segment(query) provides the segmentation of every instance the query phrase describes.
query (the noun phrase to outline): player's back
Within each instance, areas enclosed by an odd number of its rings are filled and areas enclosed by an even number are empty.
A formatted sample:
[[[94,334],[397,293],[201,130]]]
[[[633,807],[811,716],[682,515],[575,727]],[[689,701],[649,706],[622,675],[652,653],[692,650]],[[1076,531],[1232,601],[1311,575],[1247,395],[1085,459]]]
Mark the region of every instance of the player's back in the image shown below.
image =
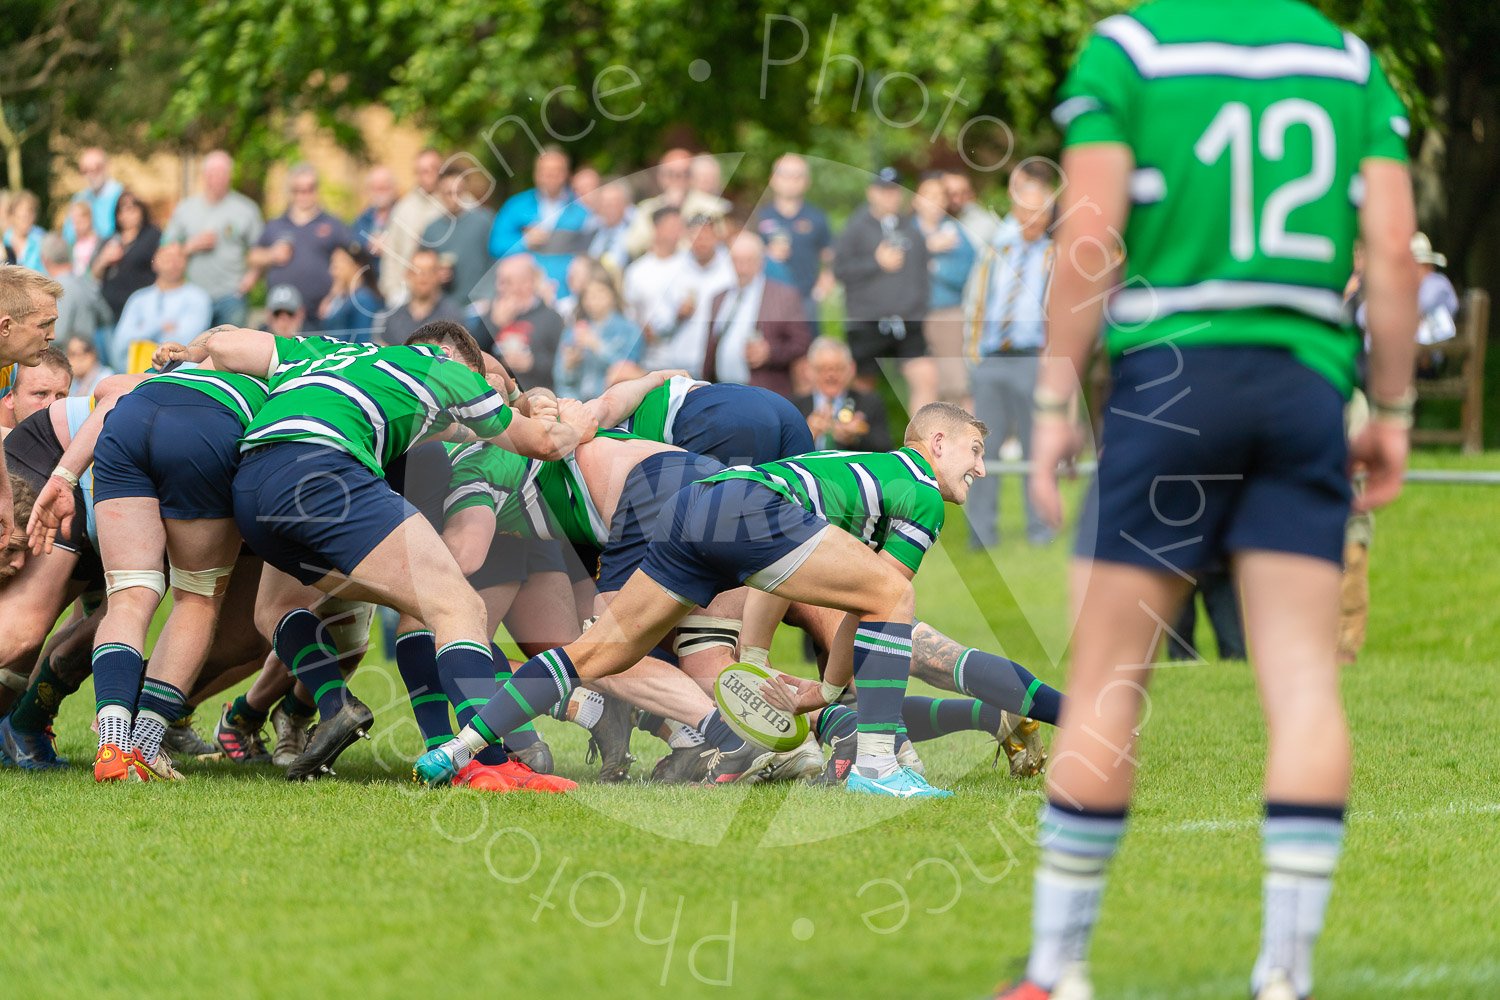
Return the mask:
[[[1176,344],[1283,346],[1347,392],[1358,341],[1343,324],[1342,289],[1349,275],[1356,232],[1359,164],[1370,155],[1404,159],[1405,112],[1365,44],[1304,4],[1287,0],[1211,4],[1202,0],[1158,0],[1100,23],[1063,92],[1057,118],[1069,125],[1068,146],[1104,141],[1125,142],[1134,153],[1130,217],[1124,236],[1126,260],[1122,286],[1110,300],[1108,341],[1112,353],[1171,337]]]

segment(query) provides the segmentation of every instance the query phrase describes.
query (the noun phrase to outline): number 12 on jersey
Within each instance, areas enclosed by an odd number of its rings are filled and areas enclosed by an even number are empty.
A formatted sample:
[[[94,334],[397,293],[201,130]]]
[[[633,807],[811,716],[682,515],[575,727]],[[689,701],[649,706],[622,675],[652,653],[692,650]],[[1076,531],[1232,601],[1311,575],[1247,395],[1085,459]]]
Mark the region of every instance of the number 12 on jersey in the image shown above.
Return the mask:
[[[1334,242],[1325,235],[1288,231],[1287,220],[1292,212],[1325,196],[1333,185],[1335,169],[1335,137],[1332,121],[1324,108],[1310,101],[1291,97],[1271,104],[1261,113],[1258,130],[1254,128],[1251,106],[1241,102],[1224,103],[1193,147],[1198,160],[1207,165],[1216,164],[1228,151],[1230,170],[1229,226],[1231,255],[1240,262],[1250,261],[1258,251],[1266,256],[1324,262],[1334,259]],[[1311,162],[1306,173],[1282,183],[1266,196],[1260,215],[1257,238],[1254,197],[1255,142],[1262,160],[1279,161],[1285,158],[1287,133],[1294,125],[1308,128],[1311,140]]]

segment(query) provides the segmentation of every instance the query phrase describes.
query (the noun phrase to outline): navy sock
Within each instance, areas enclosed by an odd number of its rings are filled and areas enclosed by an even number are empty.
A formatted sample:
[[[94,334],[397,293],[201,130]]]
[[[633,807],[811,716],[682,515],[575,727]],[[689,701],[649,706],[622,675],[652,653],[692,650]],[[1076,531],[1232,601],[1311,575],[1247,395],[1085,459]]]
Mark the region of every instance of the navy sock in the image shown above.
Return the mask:
[[[144,760],[150,762],[156,759],[165,730],[170,724],[186,712],[186,697],[183,692],[172,684],[156,679],[147,678],[144,682],[140,696],[132,736],[132,745]]]
[[[745,741],[725,721],[720,711],[716,708],[703,718],[696,727],[703,735],[707,743],[726,752],[734,752],[744,747]]]
[[[853,669],[858,716],[858,768],[873,768],[880,772],[866,775],[879,778],[894,767],[895,740],[901,728],[902,708],[910,670],[912,625],[908,622],[861,622],[856,631],[853,646]]]
[[[662,716],[650,713],[642,712],[637,720],[636,728],[640,731],[656,736],[666,723],[666,719]]]
[[[842,738],[857,733],[858,714],[848,706],[836,704],[821,711],[815,730],[816,737],[822,745],[830,745],[835,738]]]
[[[543,652],[531,658],[513,673],[512,678],[492,694],[487,704],[481,707],[469,724],[489,743],[497,743],[503,735],[521,727],[567,697],[580,681],[569,657],[561,646]],[[467,646],[472,654],[474,644],[454,643],[439,651],[440,669],[446,652],[456,646]],[[485,659],[493,663],[486,648]]]
[[[521,750],[541,741],[533,724],[529,723],[505,735],[505,745],[512,750]],[[500,686],[513,678],[510,662],[499,645],[492,642],[491,648],[495,669],[494,679]]]
[[[1022,666],[1004,657],[970,648],[961,655],[953,671],[955,685],[958,691],[1006,711],[1053,725],[1057,724],[1062,704],[1062,693],[1045,684]]]
[[[414,716],[427,749],[440,745],[453,737],[452,717],[450,713],[450,702],[437,671],[436,648],[432,632],[422,630],[403,633],[396,638],[395,647],[398,670],[407,690]]]
[[[63,699],[77,690],[79,683],[64,680],[53,667],[53,658],[44,659],[36,678],[16,702],[10,716],[12,726],[21,732],[42,732],[53,723]]]
[[[273,639],[273,648],[277,655],[287,666],[292,675],[311,692],[321,719],[328,722],[343,706],[347,685],[338,664],[339,656],[336,644],[316,615],[306,608],[291,611],[278,622]]]
[[[92,659],[96,700],[96,711],[110,705],[124,708],[133,713],[138,699],[145,667],[144,660],[140,652],[122,643],[107,643],[94,648]]]
[[[971,730],[994,734],[998,730],[1000,723],[1000,709],[974,699],[938,699],[909,695],[903,702],[903,722],[910,739],[918,743],[956,732]]]

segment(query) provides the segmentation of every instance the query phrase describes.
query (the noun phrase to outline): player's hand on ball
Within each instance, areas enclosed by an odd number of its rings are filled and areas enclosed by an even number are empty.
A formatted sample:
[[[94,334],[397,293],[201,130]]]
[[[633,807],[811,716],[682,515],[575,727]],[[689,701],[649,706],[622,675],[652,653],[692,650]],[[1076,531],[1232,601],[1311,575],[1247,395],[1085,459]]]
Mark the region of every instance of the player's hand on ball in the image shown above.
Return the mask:
[[[152,366],[160,369],[173,362],[186,359],[187,349],[183,344],[169,341],[162,343],[152,355]]]
[[[820,685],[816,682],[778,672],[761,686],[761,692],[766,701],[782,711],[794,714],[803,714],[826,706],[826,702],[822,696]]]

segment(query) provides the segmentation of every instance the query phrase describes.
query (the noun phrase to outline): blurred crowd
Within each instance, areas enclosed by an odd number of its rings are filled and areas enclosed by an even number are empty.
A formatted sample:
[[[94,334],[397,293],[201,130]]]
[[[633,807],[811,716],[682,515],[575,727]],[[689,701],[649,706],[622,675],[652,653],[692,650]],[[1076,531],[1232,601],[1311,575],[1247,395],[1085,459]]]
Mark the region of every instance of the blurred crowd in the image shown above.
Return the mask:
[[[1038,359],[1046,339],[1044,302],[1051,271],[1058,172],[1045,158],[1024,159],[1008,175],[1001,214],[982,203],[966,173],[946,170],[907,178],[889,166],[870,174],[863,202],[835,225],[826,209],[809,202],[810,162],[793,153],[775,160],[766,189],[749,204],[728,198],[719,158],[678,148],[665,151],[653,167],[628,176],[606,176],[555,147],[542,150],[532,163],[531,186],[490,207],[489,178],[468,159],[425,148],[415,157],[415,185],[403,193],[389,165],[375,165],[365,173],[362,211],[348,222],[325,209],[317,170],[301,163],[286,171],[286,210],[272,219],[234,186],[234,160],[223,150],[208,153],[197,172],[199,191],[177,203],[166,220],[153,220],[142,201],[112,177],[107,153],[90,147],[77,159],[84,186],[68,200],[51,232],[38,223],[38,199],[31,192],[0,192],[5,259],[52,275],[65,286],[57,328],[59,359],[71,364],[75,394],[115,371],[143,371],[158,343],[187,341],[215,324],[256,324],[285,337],[314,332],[358,342],[399,343],[418,326],[436,319],[460,321],[529,388],[541,385],[583,399],[644,370],[679,367],[701,379],[762,385],[795,401],[822,447],[875,451],[892,446],[879,382],[900,375],[909,412],[939,398],[971,408],[990,428],[990,459],[1026,457]],[[997,545],[1000,479],[977,481],[970,504],[971,546]],[[1030,508],[1022,482],[1027,541],[1046,545],[1051,532]],[[1433,318],[1433,336],[1452,335],[1449,319]],[[1442,261],[1425,245],[1424,264]]]

